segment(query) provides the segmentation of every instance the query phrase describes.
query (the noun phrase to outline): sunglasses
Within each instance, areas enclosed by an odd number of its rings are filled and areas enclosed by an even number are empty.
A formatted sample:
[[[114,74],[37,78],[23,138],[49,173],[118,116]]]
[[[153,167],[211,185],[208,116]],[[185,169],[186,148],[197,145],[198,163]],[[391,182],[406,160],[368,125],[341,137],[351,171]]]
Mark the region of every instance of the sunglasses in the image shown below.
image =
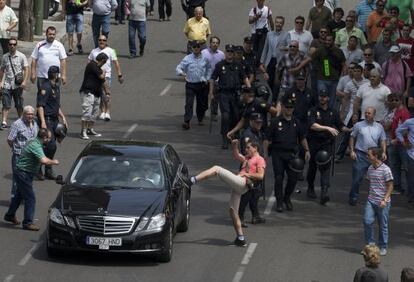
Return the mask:
[[[302,24],[301,25],[305,23],[301,21],[297,21],[294,23],[298,24]]]
[[[18,44],[16,43],[10,43],[7,45],[12,46],[16,46]]]
[[[201,45],[197,44],[198,45],[194,45],[193,48],[201,48]]]

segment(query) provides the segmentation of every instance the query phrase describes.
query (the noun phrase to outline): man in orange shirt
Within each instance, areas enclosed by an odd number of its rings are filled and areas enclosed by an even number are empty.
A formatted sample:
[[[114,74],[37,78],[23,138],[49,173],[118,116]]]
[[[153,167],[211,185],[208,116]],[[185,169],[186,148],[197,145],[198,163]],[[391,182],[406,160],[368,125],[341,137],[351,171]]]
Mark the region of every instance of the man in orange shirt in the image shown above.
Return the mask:
[[[384,27],[380,26],[381,21],[388,15],[384,9],[385,5],[384,1],[380,0],[376,2],[376,10],[371,13],[368,18],[367,23],[368,42],[371,43],[375,43],[378,39]]]

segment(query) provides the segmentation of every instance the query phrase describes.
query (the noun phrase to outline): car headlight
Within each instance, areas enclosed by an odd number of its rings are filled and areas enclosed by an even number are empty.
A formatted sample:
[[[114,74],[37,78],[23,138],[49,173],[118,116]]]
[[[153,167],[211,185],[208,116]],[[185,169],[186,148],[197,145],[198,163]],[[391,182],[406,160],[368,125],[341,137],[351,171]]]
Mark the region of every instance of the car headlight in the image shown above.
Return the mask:
[[[61,225],[65,225],[65,222],[63,216],[59,210],[55,208],[52,208],[49,212],[49,219],[54,222]]]
[[[150,218],[146,217],[141,218],[140,222],[137,227],[135,231],[142,232],[147,232],[160,231],[161,229],[164,225],[166,221],[165,213],[161,213],[154,216]]]
[[[152,217],[150,222],[147,228],[148,231],[152,231],[157,230],[164,226],[166,220],[165,215],[163,212]]]

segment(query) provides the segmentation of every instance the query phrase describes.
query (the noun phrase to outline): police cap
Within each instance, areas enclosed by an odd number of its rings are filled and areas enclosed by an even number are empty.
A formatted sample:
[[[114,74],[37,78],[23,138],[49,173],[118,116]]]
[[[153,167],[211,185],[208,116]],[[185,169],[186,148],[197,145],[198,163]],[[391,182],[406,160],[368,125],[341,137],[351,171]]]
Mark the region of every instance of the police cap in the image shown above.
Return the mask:
[[[325,97],[329,97],[329,94],[327,90],[323,89],[322,88],[319,92],[319,96]]]
[[[243,46],[234,46],[234,51],[237,52],[243,52],[244,50]]]
[[[250,117],[251,122],[252,121],[259,122],[263,122],[263,115],[259,113],[252,113]]]
[[[306,73],[303,71],[301,71],[297,74],[296,79],[297,80],[305,80],[306,78]]]
[[[244,39],[244,43],[252,43],[252,39],[251,36],[246,36]]]
[[[290,93],[292,94],[286,93],[281,99],[281,101],[282,105],[287,106],[294,106],[296,102],[296,100],[295,93]]]
[[[234,45],[232,44],[228,44],[226,45],[225,46],[225,51],[230,52],[234,52]]]

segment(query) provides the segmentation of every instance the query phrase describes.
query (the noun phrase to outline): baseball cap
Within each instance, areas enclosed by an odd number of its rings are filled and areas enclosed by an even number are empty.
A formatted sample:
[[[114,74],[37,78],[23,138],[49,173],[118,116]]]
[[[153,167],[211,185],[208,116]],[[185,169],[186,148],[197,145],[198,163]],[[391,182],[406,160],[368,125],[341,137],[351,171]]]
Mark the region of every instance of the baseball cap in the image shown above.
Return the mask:
[[[397,45],[393,45],[389,50],[390,53],[399,53],[401,50],[399,46]]]

